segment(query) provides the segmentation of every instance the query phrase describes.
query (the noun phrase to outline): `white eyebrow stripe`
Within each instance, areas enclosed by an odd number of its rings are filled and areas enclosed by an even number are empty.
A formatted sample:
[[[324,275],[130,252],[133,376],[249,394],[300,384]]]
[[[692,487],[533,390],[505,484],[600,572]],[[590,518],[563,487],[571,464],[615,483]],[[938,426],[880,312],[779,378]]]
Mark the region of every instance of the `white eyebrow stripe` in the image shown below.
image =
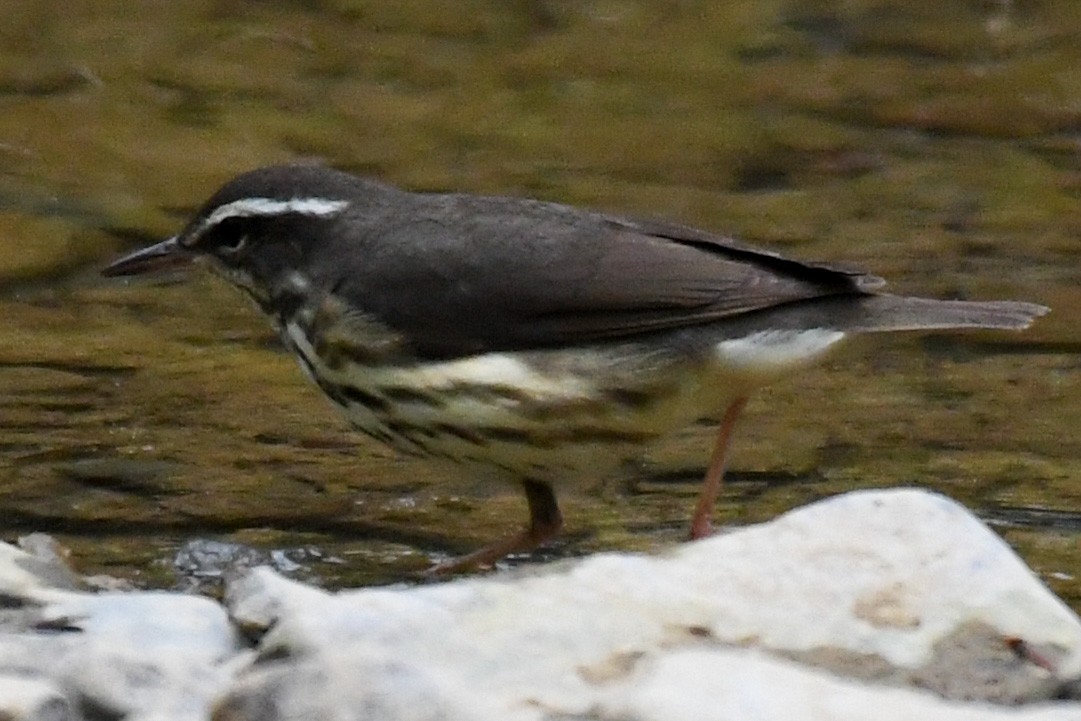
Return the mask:
[[[348,201],[314,197],[300,197],[282,201],[270,198],[251,197],[234,201],[217,208],[200,224],[199,229],[193,236],[198,237],[209,228],[230,218],[239,217],[275,216],[293,213],[319,217],[330,216],[341,212],[349,205]]]

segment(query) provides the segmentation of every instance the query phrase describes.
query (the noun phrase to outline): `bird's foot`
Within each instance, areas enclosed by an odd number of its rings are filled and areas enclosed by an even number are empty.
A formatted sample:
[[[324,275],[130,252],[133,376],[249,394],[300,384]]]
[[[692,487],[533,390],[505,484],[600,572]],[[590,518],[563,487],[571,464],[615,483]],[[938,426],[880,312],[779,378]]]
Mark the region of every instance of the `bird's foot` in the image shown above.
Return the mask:
[[[424,573],[425,578],[433,579],[464,572],[490,568],[499,560],[511,554],[530,552],[555,537],[560,530],[563,523],[559,522],[548,524],[533,523],[527,529],[466,555],[451,559],[435,564]]]

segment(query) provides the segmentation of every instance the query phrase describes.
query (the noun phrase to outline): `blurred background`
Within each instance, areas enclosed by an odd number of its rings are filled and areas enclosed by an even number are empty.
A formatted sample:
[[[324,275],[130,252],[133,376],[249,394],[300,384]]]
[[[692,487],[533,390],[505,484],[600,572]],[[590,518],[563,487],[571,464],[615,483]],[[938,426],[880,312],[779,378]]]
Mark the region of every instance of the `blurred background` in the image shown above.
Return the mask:
[[[140,586],[203,587],[229,565],[263,562],[330,587],[401,580],[443,554],[470,549],[518,525],[526,515],[517,490],[483,487],[438,467],[403,459],[352,432],[282,350],[265,320],[238,295],[213,278],[175,276],[148,283],[105,282],[96,272],[119,252],[169,236],[226,179],[253,166],[312,159],[415,189],[524,195],[698,225],[802,258],[841,260],[870,268],[903,292],[948,297],[1025,299],[1055,309],[1026,334],[976,334],[875,340],[755,397],[736,435],[733,474],[716,519],[728,528],[762,520],[816,499],[857,488],[921,486],[952,496],[992,523],[1054,590],[1081,611],[1081,319],[1081,3],[1065,0],[727,0],[502,0],[82,2],[0,1],[0,524],[5,541],[39,530],[57,537],[80,572],[109,574]],[[715,431],[702,424],[654,450],[642,464],[563,499],[568,534],[545,558],[617,549],[657,550],[681,541]]]

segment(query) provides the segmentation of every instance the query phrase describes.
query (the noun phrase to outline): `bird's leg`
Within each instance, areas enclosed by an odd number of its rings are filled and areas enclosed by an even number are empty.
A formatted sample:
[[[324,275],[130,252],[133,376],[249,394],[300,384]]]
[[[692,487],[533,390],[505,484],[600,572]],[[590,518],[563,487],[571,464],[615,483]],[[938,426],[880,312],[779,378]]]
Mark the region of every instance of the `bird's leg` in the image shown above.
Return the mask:
[[[530,517],[528,526],[522,531],[467,555],[437,564],[427,571],[428,575],[441,575],[481,567],[490,566],[500,559],[512,553],[526,552],[534,549],[556,536],[563,526],[563,520],[553,490],[547,483],[531,480],[523,480],[522,485],[526,496]]]
[[[741,396],[734,400],[728,407],[721,422],[716,442],[700,493],[690,528],[690,537],[693,541],[713,534],[711,520],[724,475],[731,436],[737,420],[748,400],[747,396]]]

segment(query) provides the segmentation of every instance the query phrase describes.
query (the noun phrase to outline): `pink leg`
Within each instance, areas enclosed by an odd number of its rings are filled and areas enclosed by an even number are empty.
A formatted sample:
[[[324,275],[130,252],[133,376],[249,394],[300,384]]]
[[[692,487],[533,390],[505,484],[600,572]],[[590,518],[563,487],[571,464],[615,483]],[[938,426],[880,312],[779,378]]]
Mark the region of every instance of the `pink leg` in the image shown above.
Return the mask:
[[[508,554],[531,551],[555,537],[562,528],[562,516],[552,489],[548,484],[537,481],[527,480],[523,482],[530,515],[529,526],[522,531],[464,556],[452,559],[434,566],[427,571],[427,575],[441,575],[490,566]]]
[[[728,407],[721,422],[717,439],[699,496],[690,529],[690,538],[695,540],[709,536],[712,532],[711,520],[724,475],[731,436],[737,420],[748,400],[745,395],[734,400]]]

